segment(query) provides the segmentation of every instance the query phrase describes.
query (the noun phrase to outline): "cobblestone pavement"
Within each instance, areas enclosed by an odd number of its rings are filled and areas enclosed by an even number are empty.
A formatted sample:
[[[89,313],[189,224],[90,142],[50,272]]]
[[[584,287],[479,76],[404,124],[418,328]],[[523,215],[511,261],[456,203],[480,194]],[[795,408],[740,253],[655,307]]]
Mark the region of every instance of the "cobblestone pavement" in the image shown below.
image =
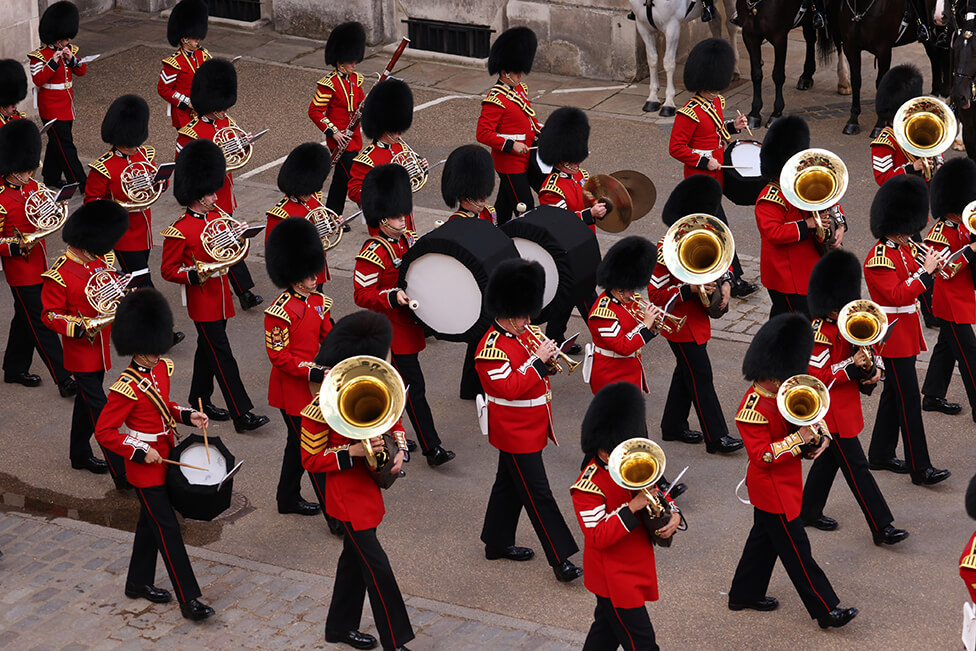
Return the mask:
[[[332,648],[323,641],[324,622],[331,594],[332,578],[278,567],[196,547],[188,548],[205,601],[218,611],[212,619],[197,623],[184,620],[175,604],[158,604],[126,598],[122,593],[131,545],[131,533],[62,518],[51,520],[21,512],[0,513],[0,586],[0,649],[39,651],[129,650],[198,648],[203,649],[293,649]],[[583,634],[421,598],[404,595],[416,638],[409,646],[415,649],[527,649],[551,651],[579,648]],[[368,605],[364,609],[363,630],[376,635]],[[157,578],[159,586],[169,586],[161,562]]]

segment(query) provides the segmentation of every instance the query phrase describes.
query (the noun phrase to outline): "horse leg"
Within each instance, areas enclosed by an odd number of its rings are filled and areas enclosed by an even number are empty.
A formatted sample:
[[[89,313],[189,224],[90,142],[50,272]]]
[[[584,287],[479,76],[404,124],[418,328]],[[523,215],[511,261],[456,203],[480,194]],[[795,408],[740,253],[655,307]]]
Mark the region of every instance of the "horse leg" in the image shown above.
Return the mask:
[[[785,104],[783,93],[783,88],[786,79],[785,70],[785,64],[787,49],[787,34],[785,33],[777,37],[777,41],[773,43],[774,51],[774,62],[772,74],[772,78],[775,89],[775,96],[773,108],[773,112],[767,122],[767,127],[777,118],[781,117]]]
[[[640,11],[635,11],[637,28],[644,42],[649,71],[649,94],[645,103],[641,109],[645,112],[657,111],[661,105],[659,99],[658,58],[656,39],[656,33],[647,20],[643,3],[634,3],[640,5]]]
[[[725,14],[725,24],[728,35],[728,40],[733,49],[734,55],[733,81],[737,80],[741,78],[740,69],[740,57],[737,42],[742,40],[742,28],[736,25],[729,23],[728,19],[735,15],[737,10],[735,0],[723,0],[723,6]]]
[[[950,54],[950,50],[936,47],[930,44],[925,44],[926,53],[929,59],[932,73],[932,87],[931,94],[940,97],[947,97],[949,93],[951,80],[949,73],[949,69],[951,65]]]
[[[962,126],[962,136],[968,158],[976,158],[976,106],[971,105],[969,109],[961,109],[959,122]]]
[[[881,78],[887,73],[891,65],[891,49],[889,48],[886,50],[879,50],[876,58],[877,64],[876,89],[880,82]],[[872,140],[877,137],[885,126],[882,120],[878,118],[872,130],[871,136]]]
[[[848,63],[846,57],[841,50],[837,54],[837,93],[842,96],[851,94],[851,81]]]
[[[858,122],[858,117],[861,113],[860,100],[860,95],[862,82],[860,50],[855,50],[853,46],[844,41],[844,55],[849,63],[852,97],[850,116],[848,121],[843,129],[844,135],[854,135],[860,132],[860,128]]]
[[[750,128],[757,128],[761,126],[762,94],[762,53],[761,49],[762,37],[750,31],[743,30],[743,41],[749,54],[750,64],[750,74],[753,87],[753,98],[751,107],[748,117],[748,124]]]
[[[816,68],[815,54],[816,36],[816,32],[809,21],[805,21],[802,26],[802,30],[805,42],[805,57],[803,71],[797,82],[796,89],[803,91],[812,88],[813,84],[813,78]]]
[[[673,80],[676,64],[676,53],[679,44],[681,23],[676,15],[665,27],[665,50],[663,64],[666,75],[666,95],[664,103],[660,111],[659,115],[663,117],[673,117],[676,112],[674,99],[675,91]]]

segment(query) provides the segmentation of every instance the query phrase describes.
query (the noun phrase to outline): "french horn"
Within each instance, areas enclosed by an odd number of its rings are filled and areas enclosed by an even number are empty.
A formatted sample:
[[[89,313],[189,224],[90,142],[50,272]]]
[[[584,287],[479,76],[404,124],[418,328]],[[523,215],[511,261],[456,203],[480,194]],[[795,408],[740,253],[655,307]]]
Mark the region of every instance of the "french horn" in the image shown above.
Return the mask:
[[[165,186],[165,182],[152,183],[158,170],[156,166],[147,161],[136,161],[128,164],[123,170],[120,176],[120,184],[126,199],[116,202],[123,207],[130,211],[141,210],[147,208],[158,200],[162,194]]]
[[[408,146],[402,139],[400,142],[404,149],[393,156],[391,163],[400,165],[407,171],[410,179],[411,192],[416,193],[426,185],[429,177],[429,168],[423,164],[423,157]]]
[[[38,188],[30,193],[27,198],[24,209],[27,220],[36,229],[32,232],[23,233],[14,226],[12,237],[4,237],[1,241],[10,244],[16,243],[24,250],[28,252],[39,242],[63,227],[68,217],[67,201],[55,201],[56,193],[39,182]]]
[[[216,132],[212,141],[219,146],[226,160],[226,168],[228,172],[241,168],[249,162],[253,153],[253,146],[249,141],[252,135],[232,122],[230,125],[223,127]]]
[[[316,228],[324,251],[327,252],[339,244],[343,234],[341,218],[332,210],[324,206],[318,206],[310,211],[305,215],[305,219],[312,223]]]
[[[85,296],[88,304],[99,314],[93,318],[78,314],[89,340],[93,340],[95,335],[102,329],[113,322],[119,304],[126,292],[129,276],[121,276],[112,269],[103,269],[92,275],[87,282],[84,289]]]
[[[194,268],[202,281],[219,272],[232,266],[241,260],[247,255],[249,248],[249,239],[241,237],[248,226],[228,215],[218,208],[221,216],[207,223],[200,236],[202,246],[204,250],[214,261],[210,262],[194,261]]]

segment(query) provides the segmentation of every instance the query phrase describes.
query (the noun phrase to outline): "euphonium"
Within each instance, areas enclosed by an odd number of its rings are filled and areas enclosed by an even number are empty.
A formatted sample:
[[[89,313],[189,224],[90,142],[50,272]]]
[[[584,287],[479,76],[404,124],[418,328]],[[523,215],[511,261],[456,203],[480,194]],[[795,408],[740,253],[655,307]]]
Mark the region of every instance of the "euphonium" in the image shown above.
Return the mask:
[[[121,188],[127,199],[116,202],[124,208],[131,211],[145,209],[159,199],[165,186],[165,182],[160,182],[154,185],[153,180],[159,169],[149,161],[136,161],[128,164],[123,170],[120,177]]]
[[[218,145],[224,155],[227,164],[226,168],[228,172],[242,167],[248,163],[253,153],[253,145],[248,142],[251,134],[246,131],[231,121],[229,125],[218,130],[213,138],[213,142]]]
[[[836,234],[831,224],[827,223],[821,213],[830,209],[837,205],[846,192],[848,184],[848,173],[845,163],[837,156],[828,150],[812,148],[798,152],[785,163],[779,180],[782,193],[790,204],[802,210],[812,212],[817,221],[817,241],[827,242],[833,239]]]
[[[57,194],[38,181],[38,188],[29,194],[25,203],[25,214],[29,223],[34,226],[35,230],[29,233],[22,233],[14,226],[13,237],[3,238],[5,243],[16,243],[29,252],[35,244],[63,227],[68,217],[67,201],[54,201]]]
[[[647,518],[641,518],[643,524],[654,543],[664,546],[670,546],[671,538],[661,538],[657,531],[671,519],[671,505],[664,499],[650,490],[663,476],[666,464],[665,454],[658,444],[644,437],[638,437],[629,439],[617,445],[610,453],[607,463],[607,469],[613,481],[624,489],[643,492],[650,502],[645,511]]]
[[[718,219],[710,215],[697,213],[682,217],[668,229],[661,246],[664,260],[670,274],[678,280],[689,284],[702,286],[719,279],[728,271],[735,253],[734,239],[728,227]],[[710,298],[701,286],[700,297],[704,306],[710,306]]]
[[[533,350],[544,343],[550,341],[537,326],[529,325],[519,334],[517,338],[519,342],[528,353],[533,354]],[[550,371],[554,373],[561,373],[563,369],[559,362],[560,358],[567,363],[570,375],[583,363],[574,360],[562,351],[558,351],[557,355],[546,364]]]
[[[392,164],[397,164],[405,168],[409,175],[412,193],[416,193],[426,185],[428,179],[429,169],[423,164],[422,157],[413,150],[401,139],[400,143],[404,148],[402,151],[394,155],[391,161]]]
[[[859,299],[846,304],[838,314],[837,323],[841,336],[854,346],[862,348],[868,356],[869,363],[862,368],[869,372],[873,367],[873,351],[871,347],[884,339],[888,326],[888,319],[883,310],[875,302],[865,299]]]
[[[892,128],[896,142],[908,154],[923,159],[925,166],[922,171],[926,180],[930,180],[934,172],[931,159],[942,154],[950,148],[957,132],[957,124],[956,119],[950,107],[936,97],[922,96],[910,99],[899,108],[893,120]]]
[[[789,378],[781,384],[777,393],[777,406],[780,413],[787,421],[795,425],[810,427],[814,434],[814,440],[809,445],[814,448],[820,445],[822,437],[830,435],[822,421],[829,409],[830,401],[828,389],[818,378],[805,374],[798,374]]]
[[[324,251],[329,251],[340,243],[342,235],[341,219],[335,212],[324,206],[320,206],[311,210],[305,215],[305,219],[312,223],[316,228],[322,244]]]

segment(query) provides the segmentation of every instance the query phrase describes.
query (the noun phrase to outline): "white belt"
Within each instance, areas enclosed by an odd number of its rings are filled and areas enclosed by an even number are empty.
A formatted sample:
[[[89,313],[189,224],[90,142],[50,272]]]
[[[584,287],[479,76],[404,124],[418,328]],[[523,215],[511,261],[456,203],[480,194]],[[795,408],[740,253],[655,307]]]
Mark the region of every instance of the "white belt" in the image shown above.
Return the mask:
[[[613,351],[599,347],[594,345],[594,351],[599,354],[610,358],[626,358],[635,357],[637,353],[634,353],[626,355],[618,354]]]
[[[908,314],[916,312],[917,308],[917,304],[914,303],[909,306],[879,306],[881,310],[887,314]]]
[[[498,133],[497,135],[502,138],[507,140],[520,141],[525,141],[527,137],[525,134],[506,134]]]
[[[534,399],[522,400],[507,400],[488,395],[486,400],[490,403],[494,403],[502,406],[515,407],[532,407],[541,406],[547,404],[551,398],[551,394],[548,392],[543,395]]]
[[[692,149],[692,152],[700,156],[705,157],[712,157],[714,150]]]
[[[50,90],[67,90],[72,88],[72,82],[65,82],[67,83],[55,84],[43,84],[42,88]]]
[[[139,440],[145,442],[154,442],[158,440],[158,439],[167,435],[167,432],[153,433],[146,433],[133,430],[129,430],[130,435]]]

